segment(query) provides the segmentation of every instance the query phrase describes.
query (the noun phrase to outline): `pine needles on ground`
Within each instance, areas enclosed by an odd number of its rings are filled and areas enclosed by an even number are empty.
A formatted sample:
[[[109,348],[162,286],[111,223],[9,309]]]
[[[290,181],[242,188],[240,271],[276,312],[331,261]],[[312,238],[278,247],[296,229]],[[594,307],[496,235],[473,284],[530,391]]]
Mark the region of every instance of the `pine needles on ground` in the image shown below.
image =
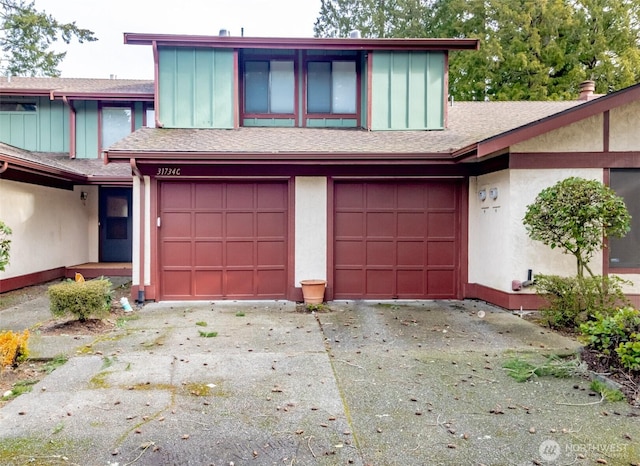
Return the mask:
[[[580,360],[576,357],[566,358],[562,358],[556,355],[550,355],[543,362],[536,364],[517,357],[508,360],[503,364],[503,368],[507,371],[509,376],[520,382],[525,382],[535,377],[548,376],[559,378],[565,378],[584,373],[584,367]]]

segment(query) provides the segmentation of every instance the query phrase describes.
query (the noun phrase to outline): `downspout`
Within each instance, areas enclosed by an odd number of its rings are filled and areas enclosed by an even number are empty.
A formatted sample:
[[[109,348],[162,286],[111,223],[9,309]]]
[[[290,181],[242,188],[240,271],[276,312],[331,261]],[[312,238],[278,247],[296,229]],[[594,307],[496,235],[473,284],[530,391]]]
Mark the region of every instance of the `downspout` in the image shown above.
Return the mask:
[[[144,177],[137,166],[135,158],[131,158],[130,163],[133,173],[140,181],[140,222],[139,255],[140,259],[139,278],[139,284],[137,302],[141,304],[145,303],[145,220],[145,203],[146,205],[145,184]]]
[[[70,111],[70,158],[75,160],[76,156],[76,110],[72,102],[68,99],[66,95],[63,95],[62,98],[63,102],[69,107]]]
[[[165,127],[159,118],[160,113],[159,100],[159,54],[156,40],[152,41],[152,46],[154,66],[154,110],[155,128],[161,128]]]

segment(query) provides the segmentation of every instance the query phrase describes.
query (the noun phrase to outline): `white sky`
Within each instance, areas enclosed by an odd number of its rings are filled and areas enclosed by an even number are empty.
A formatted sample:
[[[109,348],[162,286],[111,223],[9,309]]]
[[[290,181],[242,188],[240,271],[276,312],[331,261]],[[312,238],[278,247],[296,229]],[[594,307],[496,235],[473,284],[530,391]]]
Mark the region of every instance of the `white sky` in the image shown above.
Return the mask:
[[[81,44],[57,45],[56,49],[67,51],[67,55],[60,68],[63,77],[109,78],[112,73],[119,78],[142,79],[153,79],[152,51],[150,46],[124,45],[123,32],[211,35],[218,35],[220,29],[228,29],[233,36],[240,36],[243,27],[245,36],[258,37],[312,37],[314,23],[320,10],[320,0],[36,0],[35,5],[38,10],[44,10],[60,21],[68,22],[75,21],[79,27],[93,30],[99,41]]]

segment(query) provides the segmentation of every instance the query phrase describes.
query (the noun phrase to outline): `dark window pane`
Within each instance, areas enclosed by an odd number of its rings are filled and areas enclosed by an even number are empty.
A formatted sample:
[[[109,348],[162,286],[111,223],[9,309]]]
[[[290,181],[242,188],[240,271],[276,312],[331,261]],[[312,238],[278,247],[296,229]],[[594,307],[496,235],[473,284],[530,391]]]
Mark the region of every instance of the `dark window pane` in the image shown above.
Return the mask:
[[[628,210],[632,218],[631,223],[631,231],[623,238],[611,238],[609,241],[609,263],[611,268],[640,268],[640,169],[611,169],[610,186],[616,193],[624,199]]]
[[[268,94],[269,84],[269,63],[266,61],[247,61],[245,64],[245,94],[244,98],[245,102],[245,112],[250,113],[267,113],[269,98]]]
[[[331,113],[331,62],[308,62],[307,90],[307,111],[310,113]]]
[[[36,103],[30,102],[0,102],[0,111],[15,112],[33,112],[37,111],[37,107]]]

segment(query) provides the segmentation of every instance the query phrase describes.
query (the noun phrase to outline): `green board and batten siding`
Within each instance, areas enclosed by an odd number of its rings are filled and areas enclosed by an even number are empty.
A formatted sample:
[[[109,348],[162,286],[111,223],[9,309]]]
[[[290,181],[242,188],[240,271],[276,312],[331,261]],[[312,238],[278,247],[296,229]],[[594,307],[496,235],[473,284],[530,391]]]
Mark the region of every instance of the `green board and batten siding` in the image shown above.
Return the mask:
[[[372,76],[372,114],[371,130],[431,130],[444,128],[444,117],[445,87],[444,83],[445,69],[445,54],[440,52],[383,52],[375,51],[373,55]]]
[[[3,101],[36,103],[38,109],[34,112],[18,111],[0,111],[0,141],[7,144],[33,151],[50,152],[67,152],[69,148],[69,108],[61,101],[53,101],[44,97],[3,97]]]
[[[159,55],[159,119],[166,128],[234,128],[234,55],[232,50],[222,49],[183,47],[160,47],[158,51]]]
[[[97,158],[98,154],[98,101],[74,101],[74,106],[76,110],[76,158]]]

